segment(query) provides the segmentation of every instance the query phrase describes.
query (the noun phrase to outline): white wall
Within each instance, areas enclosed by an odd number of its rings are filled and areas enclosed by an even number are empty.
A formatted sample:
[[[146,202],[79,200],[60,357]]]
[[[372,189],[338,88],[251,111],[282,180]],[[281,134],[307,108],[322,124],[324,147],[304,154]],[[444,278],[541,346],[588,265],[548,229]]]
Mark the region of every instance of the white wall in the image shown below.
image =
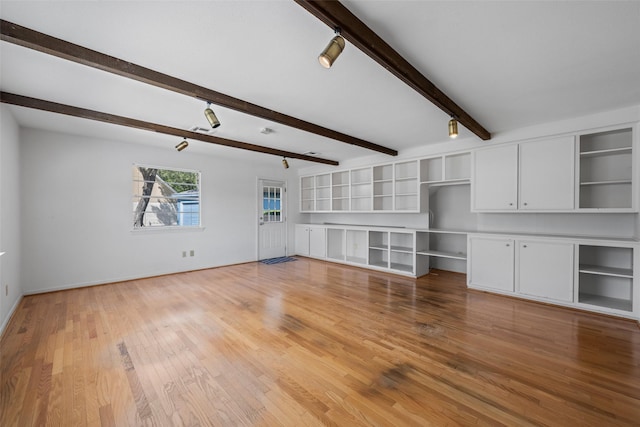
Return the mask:
[[[297,206],[297,186],[295,175],[283,170],[279,159],[273,160],[273,156],[259,156],[260,161],[238,161],[186,151],[178,152],[172,149],[27,129],[21,129],[22,227],[22,280],[26,294],[123,280],[252,261],[257,260],[257,178],[285,180],[290,176],[295,191],[290,191],[292,206]],[[200,170],[202,174],[202,230],[152,230],[132,231],[132,167],[133,163]],[[293,225],[298,217],[293,215],[288,239],[293,243]],[[195,250],[195,256],[183,258],[181,252]]]
[[[0,105],[0,242],[0,252],[5,251],[5,255],[0,257],[0,334],[4,330],[12,313],[23,294],[20,277],[20,256],[21,252],[20,233],[20,173],[19,128],[9,109],[5,105]],[[5,292],[7,286],[9,291],[7,296]]]

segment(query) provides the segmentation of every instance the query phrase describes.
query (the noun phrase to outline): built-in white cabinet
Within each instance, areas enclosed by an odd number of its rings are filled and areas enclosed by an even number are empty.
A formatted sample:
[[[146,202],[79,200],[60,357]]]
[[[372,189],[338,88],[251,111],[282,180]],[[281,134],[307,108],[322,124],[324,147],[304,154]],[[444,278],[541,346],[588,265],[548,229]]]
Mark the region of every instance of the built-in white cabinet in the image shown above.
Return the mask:
[[[634,151],[634,130],[632,126],[606,130],[599,132],[579,134],[579,154],[578,158],[579,172],[578,189],[577,194],[579,208],[584,211],[637,211],[638,201],[638,192],[635,174],[637,155]]]
[[[309,225],[297,224],[295,227],[295,250],[297,255],[307,256],[317,258],[326,258],[326,227],[317,225]]]
[[[523,143],[519,145],[519,197],[518,210],[574,210],[574,196],[575,174],[574,170],[575,156],[575,144],[574,137],[567,137]]]
[[[467,279],[469,287],[493,290],[510,293],[514,291],[514,262],[515,258],[514,239],[510,238],[496,237],[487,237],[473,235],[468,238],[469,254]]]
[[[516,211],[518,204],[517,186],[518,178],[518,145],[505,145],[474,151],[473,156],[472,181],[472,211]]]
[[[469,287],[492,292],[508,293],[519,297],[593,311],[640,319],[640,279],[635,266],[640,265],[639,243],[631,239],[612,240],[599,238],[575,238],[552,236],[485,234],[478,233],[468,235],[469,255],[467,281]]]
[[[473,211],[553,211],[574,209],[574,183],[575,144],[573,136],[500,146],[477,150],[474,154],[472,189]]]
[[[518,289],[519,293],[546,299],[569,302],[573,301],[574,255],[574,247],[573,243],[543,241],[520,239],[517,243]]]

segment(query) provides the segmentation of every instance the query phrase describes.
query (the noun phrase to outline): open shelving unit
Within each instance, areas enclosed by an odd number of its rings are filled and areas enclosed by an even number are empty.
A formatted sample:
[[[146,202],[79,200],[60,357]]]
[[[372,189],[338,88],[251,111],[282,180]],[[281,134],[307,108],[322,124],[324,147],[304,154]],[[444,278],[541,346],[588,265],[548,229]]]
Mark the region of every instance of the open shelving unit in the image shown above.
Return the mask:
[[[633,175],[632,171],[633,161],[633,132],[631,127],[595,133],[579,135],[579,185],[578,196],[580,209],[633,209]]]
[[[394,209],[397,211],[418,211],[419,190],[418,181],[418,161],[414,160],[415,161],[399,162],[394,165]]]
[[[351,263],[360,264],[367,264],[368,261],[367,256],[368,248],[367,231],[363,230],[352,230],[346,229],[346,261]]]
[[[413,273],[415,261],[414,250],[414,234],[412,233],[390,232],[389,240],[390,260],[390,268],[396,270]]]
[[[389,268],[389,233],[385,231],[369,231],[369,251],[368,264],[371,266],[383,268]]]
[[[337,211],[348,211],[350,206],[349,205],[350,188],[349,171],[340,171],[332,173],[332,183],[331,187],[332,199],[332,210]]]
[[[316,203],[315,211],[331,211],[331,174],[327,173],[328,174],[316,175],[315,188],[315,205]]]
[[[301,203],[301,211],[304,212],[315,211],[315,176],[309,176],[307,177],[301,177],[301,197],[300,199]]]
[[[579,259],[578,271],[579,275],[577,302],[581,304],[585,304],[629,313],[633,312],[633,287],[634,269],[633,262],[634,256],[632,247],[620,247],[585,245],[579,245],[578,253]]]
[[[351,211],[368,211],[372,210],[372,168],[370,167],[351,170],[350,180],[351,204]]]
[[[393,190],[393,164],[386,164],[373,167],[373,210],[378,211],[391,211],[394,209],[393,198],[394,195]]]
[[[470,173],[471,155],[469,151],[464,153],[450,154],[420,160],[420,183],[435,186],[466,184],[470,183]]]
[[[328,228],[326,232],[327,258],[332,260],[345,261],[345,230],[341,229]]]

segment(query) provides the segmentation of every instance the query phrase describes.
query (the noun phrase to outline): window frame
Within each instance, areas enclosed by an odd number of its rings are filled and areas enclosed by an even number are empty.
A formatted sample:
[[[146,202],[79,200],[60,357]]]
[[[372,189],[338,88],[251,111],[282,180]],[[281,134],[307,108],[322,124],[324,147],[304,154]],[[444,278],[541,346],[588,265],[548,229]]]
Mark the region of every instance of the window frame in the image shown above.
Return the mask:
[[[146,233],[176,231],[193,231],[204,230],[203,219],[202,196],[202,174],[201,170],[176,167],[154,165],[142,163],[133,163],[130,170],[131,175],[132,193],[130,193],[131,206],[130,215],[135,215],[136,204],[144,196],[141,194],[135,194],[136,181],[134,179],[134,169],[143,168],[172,171],[173,172],[184,172],[197,174],[197,187],[198,193],[197,197],[199,208],[198,221],[199,225],[180,225],[176,224],[168,225],[142,226],[136,226],[134,222],[130,222],[132,233]],[[180,212],[176,212],[176,217],[180,218]],[[136,219],[129,217],[133,220]]]

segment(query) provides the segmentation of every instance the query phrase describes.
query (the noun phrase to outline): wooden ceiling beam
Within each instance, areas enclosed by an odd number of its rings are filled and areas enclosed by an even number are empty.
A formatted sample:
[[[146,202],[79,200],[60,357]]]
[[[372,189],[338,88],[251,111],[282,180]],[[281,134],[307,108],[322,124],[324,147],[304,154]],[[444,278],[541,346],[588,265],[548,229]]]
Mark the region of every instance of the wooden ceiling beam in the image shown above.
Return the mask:
[[[348,135],[272,110],[224,94],[114,57],[36,31],[5,20],[1,20],[1,40],[12,43],[61,58],[175,92],[192,97],[250,115],[258,117],[328,138],[382,153],[394,156],[398,154],[396,150]]]
[[[378,63],[450,116],[454,117],[460,123],[483,140],[491,139],[490,133],[422,74],[372,30],[338,1],[319,1],[293,0],[332,29],[339,28],[343,37]]]
[[[296,153],[213,136],[130,118],[67,105],[25,96],[0,91],[0,102],[8,104],[30,108],[87,119],[144,130],[220,145],[293,159],[297,159],[330,165],[337,166],[340,162]]]

